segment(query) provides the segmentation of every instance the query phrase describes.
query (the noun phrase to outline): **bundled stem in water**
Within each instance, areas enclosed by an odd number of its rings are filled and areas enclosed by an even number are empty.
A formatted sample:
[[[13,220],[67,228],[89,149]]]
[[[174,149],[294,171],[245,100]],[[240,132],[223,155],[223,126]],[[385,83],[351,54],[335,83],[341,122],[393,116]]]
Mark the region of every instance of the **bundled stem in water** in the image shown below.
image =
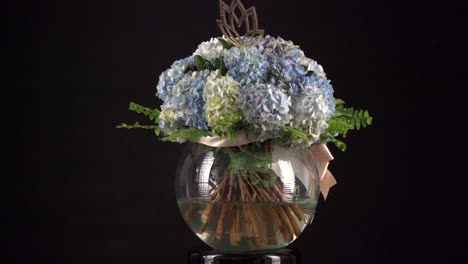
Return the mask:
[[[229,233],[229,243],[233,246],[237,246],[241,240],[242,234],[249,239],[249,244],[254,248],[258,248],[263,245],[272,245],[277,243],[277,238],[267,234],[274,234],[275,226],[284,241],[291,241],[294,235],[298,236],[301,231],[299,227],[298,222],[306,220],[304,213],[298,205],[294,204],[283,204],[284,194],[284,188],[283,184],[279,178],[274,182],[272,186],[265,186],[262,182],[270,182],[271,175],[267,174],[254,172],[247,172],[243,175],[226,170],[224,176],[218,187],[210,196],[211,201],[201,212],[201,222],[200,233],[205,232],[207,226],[211,221],[215,221],[216,228],[215,233],[211,234],[211,241],[217,240],[221,240],[224,232]],[[248,151],[247,145],[233,148],[225,148],[231,154]],[[198,208],[191,206],[184,212],[184,217],[189,220]],[[266,152],[272,152],[273,142],[270,140],[263,143],[262,150]],[[213,208],[216,203],[222,204],[220,208]],[[256,206],[255,203],[261,203],[265,206]]]

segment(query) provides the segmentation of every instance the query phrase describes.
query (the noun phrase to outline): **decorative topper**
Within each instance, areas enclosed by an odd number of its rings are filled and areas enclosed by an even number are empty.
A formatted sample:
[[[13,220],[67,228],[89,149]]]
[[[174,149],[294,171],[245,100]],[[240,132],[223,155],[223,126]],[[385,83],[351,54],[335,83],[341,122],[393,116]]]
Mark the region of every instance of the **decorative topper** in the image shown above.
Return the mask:
[[[264,30],[260,30],[258,27],[258,19],[256,10],[254,6],[246,9],[240,0],[232,0],[230,5],[228,5],[222,0],[220,0],[220,20],[217,20],[219,28],[226,37],[236,46],[245,48],[257,46],[260,43],[264,36]],[[237,30],[243,28],[244,28],[244,35],[241,36]]]

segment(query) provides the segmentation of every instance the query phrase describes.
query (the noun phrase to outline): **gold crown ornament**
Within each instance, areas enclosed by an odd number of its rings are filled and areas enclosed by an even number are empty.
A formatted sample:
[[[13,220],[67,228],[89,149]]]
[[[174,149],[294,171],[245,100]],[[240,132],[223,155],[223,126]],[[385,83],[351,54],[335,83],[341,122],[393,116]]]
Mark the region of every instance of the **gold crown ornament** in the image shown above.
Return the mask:
[[[217,22],[220,29],[223,34],[227,38],[236,46],[246,48],[257,46],[260,43],[264,36],[264,30],[259,29],[258,24],[258,18],[255,6],[253,6],[247,9],[240,0],[232,0],[229,6],[222,0],[220,0],[220,18]],[[242,36],[238,30],[242,30],[243,35]]]

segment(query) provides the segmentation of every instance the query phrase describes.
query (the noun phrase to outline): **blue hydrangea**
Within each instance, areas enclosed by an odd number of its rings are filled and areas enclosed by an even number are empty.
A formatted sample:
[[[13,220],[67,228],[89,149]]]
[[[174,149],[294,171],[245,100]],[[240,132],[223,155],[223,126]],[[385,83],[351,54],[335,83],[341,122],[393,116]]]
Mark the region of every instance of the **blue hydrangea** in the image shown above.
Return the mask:
[[[320,89],[323,94],[323,95],[327,102],[328,106],[328,113],[327,117],[329,118],[334,114],[336,105],[334,96],[333,95],[334,91],[332,85],[330,84],[330,80],[328,80],[323,76],[316,73],[313,74],[313,75],[308,78],[308,85],[312,85]],[[306,93],[310,90],[305,90],[305,94]]]
[[[290,92],[293,93],[303,92],[304,88],[308,82],[308,78],[306,69],[302,66],[294,62],[289,59],[278,60],[279,61],[271,64],[271,71],[270,82],[279,86],[284,89],[291,90]]]
[[[169,134],[173,132],[172,128],[182,124],[188,127],[207,130],[208,126],[204,111],[205,103],[205,99],[203,95],[203,91],[207,78],[210,74],[210,70],[203,70],[203,71],[188,73],[183,76],[168,92],[168,96],[161,108],[162,111],[159,125],[164,133]]]
[[[308,141],[289,142],[287,145],[301,147],[308,146],[318,141],[321,133],[327,128],[327,122],[335,110],[335,100],[333,96],[333,89],[322,68],[317,62],[305,56],[303,51],[291,41],[266,36],[257,47],[251,48],[233,47],[227,51],[216,39],[201,44],[195,54],[201,55],[208,60],[222,57],[229,72],[223,77],[220,71],[210,72],[210,70],[194,71],[195,67],[193,57],[188,57],[176,62],[160,76],[156,95],[163,100],[159,123],[160,128],[164,134],[169,135],[185,127],[207,130],[229,114],[243,113],[245,127],[261,141],[281,136],[284,131],[284,126],[290,126],[308,133]]]
[[[267,56],[268,60],[272,63],[278,58],[291,60],[292,62],[299,63],[304,60],[305,56],[304,52],[296,45],[291,41],[286,41],[280,37],[276,38],[272,37],[268,35],[263,39],[259,45],[260,51]]]
[[[244,116],[244,123],[251,128],[260,141],[264,141],[270,138],[276,137],[283,131],[283,127],[289,123],[292,117],[290,113],[291,102],[290,98],[285,90],[279,88],[273,84],[261,84],[257,85],[248,85],[241,88],[241,92],[239,100]]]
[[[243,48],[233,47],[226,52],[224,59],[225,64],[228,69],[228,74],[241,85],[246,85],[262,83],[266,82],[266,77],[269,66],[266,56],[261,53],[259,49],[255,48]]]
[[[328,127],[327,122],[330,113],[328,103],[323,92],[317,86],[308,84],[305,88],[304,93],[300,94],[296,94],[292,96],[292,111],[293,117],[290,123],[291,127],[307,132],[309,135],[307,142],[302,142],[301,140],[297,140],[297,142],[290,142],[291,145],[296,146],[309,146],[319,140],[321,135],[325,130]]]
[[[301,60],[300,61],[299,63],[305,67],[307,67],[307,71],[311,71],[320,76],[324,78],[326,78],[326,75],[324,71],[322,66],[320,65],[315,61],[309,58],[305,58]]]
[[[306,58],[303,51],[291,41],[286,41],[281,38],[275,38],[268,36],[260,43],[259,48],[261,51],[267,58],[271,66],[271,75],[269,81],[277,85],[286,89],[291,89],[293,93],[302,92],[306,84],[307,80],[308,66],[307,67],[308,58]]]
[[[160,75],[159,80],[157,87],[157,91],[156,95],[164,101],[170,100],[170,94],[172,89],[184,76],[186,72],[190,69],[194,68],[194,64],[193,57],[187,57],[187,58],[179,60],[173,63],[171,67]]]

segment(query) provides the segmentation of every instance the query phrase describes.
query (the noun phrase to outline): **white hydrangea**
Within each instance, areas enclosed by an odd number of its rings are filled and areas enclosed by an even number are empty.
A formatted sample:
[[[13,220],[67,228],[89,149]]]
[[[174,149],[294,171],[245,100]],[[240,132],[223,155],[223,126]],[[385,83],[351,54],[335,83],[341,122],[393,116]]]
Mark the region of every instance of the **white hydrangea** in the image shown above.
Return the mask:
[[[177,118],[175,109],[169,106],[164,105],[162,106],[161,107],[161,112],[159,116],[159,126],[164,135],[170,135],[175,132],[182,127],[182,123],[178,121],[178,118]]]
[[[317,142],[320,138],[320,136],[328,126],[327,121],[329,118],[329,107],[328,102],[322,90],[314,85],[307,85],[303,94],[298,94],[293,96],[293,118],[290,123],[291,127],[307,132],[310,136],[307,146]],[[302,145],[305,142],[294,142]]]
[[[211,75],[207,79],[204,90],[205,103],[205,114],[209,126],[213,127],[221,120],[228,116],[232,115],[238,112],[240,109],[237,103],[239,92],[239,85],[230,75],[222,76],[219,70],[218,70],[211,73]]]
[[[305,57],[303,58],[302,58],[297,62],[301,65],[307,67],[307,71],[312,71],[318,75],[325,78],[326,76],[325,71],[324,73],[323,67],[314,60]]]
[[[204,42],[200,44],[199,43],[198,49],[194,52],[193,56],[198,55],[209,61],[213,61],[214,59],[219,58],[224,56],[226,51],[223,46],[221,42],[217,39],[213,37],[210,41]]]

